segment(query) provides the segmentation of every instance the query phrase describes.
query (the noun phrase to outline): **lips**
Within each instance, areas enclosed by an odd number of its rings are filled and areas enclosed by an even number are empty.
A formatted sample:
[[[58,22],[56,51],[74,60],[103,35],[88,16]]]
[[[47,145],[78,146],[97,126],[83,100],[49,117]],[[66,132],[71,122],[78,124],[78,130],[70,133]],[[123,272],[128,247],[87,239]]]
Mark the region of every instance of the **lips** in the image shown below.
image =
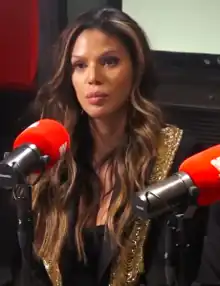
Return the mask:
[[[86,98],[89,98],[87,99],[92,98],[106,98],[108,95],[107,94],[102,92],[97,91],[95,92],[91,92],[86,95]]]
[[[89,104],[93,105],[97,105],[100,106],[104,104],[105,103],[105,99],[109,96],[105,93],[101,92],[90,92],[92,93],[88,93],[86,97],[89,103]]]

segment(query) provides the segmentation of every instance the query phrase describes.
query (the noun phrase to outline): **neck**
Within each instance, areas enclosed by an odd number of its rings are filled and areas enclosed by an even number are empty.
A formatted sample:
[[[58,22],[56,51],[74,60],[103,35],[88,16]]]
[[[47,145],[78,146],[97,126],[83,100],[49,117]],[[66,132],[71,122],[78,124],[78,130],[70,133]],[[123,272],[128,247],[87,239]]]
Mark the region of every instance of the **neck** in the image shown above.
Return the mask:
[[[100,160],[112,150],[116,147],[123,138],[125,134],[126,116],[126,114],[120,114],[112,116],[111,116],[104,118],[98,119],[94,119],[90,121],[91,130],[94,140],[94,161],[96,162],[100,162]]]

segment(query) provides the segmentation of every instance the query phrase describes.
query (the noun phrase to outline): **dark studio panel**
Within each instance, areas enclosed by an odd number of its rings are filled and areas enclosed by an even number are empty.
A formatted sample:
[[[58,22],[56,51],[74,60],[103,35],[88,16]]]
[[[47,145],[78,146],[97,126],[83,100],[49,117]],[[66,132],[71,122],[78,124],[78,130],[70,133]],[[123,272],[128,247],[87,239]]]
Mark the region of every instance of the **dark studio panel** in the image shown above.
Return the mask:
[[[162,107],[166,115],[169,122],[176,124],[181,127],[189,130],[203,143],[205,147],[220,143],[220,68],[219,55],[181,53],[155,52],[154,54],[160,83],[156,93],[156,98]]]
[[[193,135],[197,138],[204,148],[207,148],[213,145],[220,143],[220,111],[216,109],[202,109],[194,107],[195,108],[184,107],[180,106],[176,107],[167,105],[166,107],[163,106],[166,114],[168,114],[169,122],[176,124],[180,127],[190,131]]]

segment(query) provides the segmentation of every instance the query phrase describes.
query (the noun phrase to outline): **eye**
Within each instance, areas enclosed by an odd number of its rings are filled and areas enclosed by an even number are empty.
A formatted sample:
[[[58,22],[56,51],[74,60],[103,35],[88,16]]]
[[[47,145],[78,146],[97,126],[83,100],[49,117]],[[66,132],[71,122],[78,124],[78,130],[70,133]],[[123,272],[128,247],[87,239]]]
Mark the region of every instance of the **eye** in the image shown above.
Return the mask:
[[[86,68],[86,64],[83,62],[75,62],[77,63],[73,63],[72,67],[73,71],[77,70],[81,70],[85,68]]]
[[[113,67],[117,66],[120,60],[118,57],[114,56],[106,56],[101,59],[101,64],[105,66],[112,67]]]

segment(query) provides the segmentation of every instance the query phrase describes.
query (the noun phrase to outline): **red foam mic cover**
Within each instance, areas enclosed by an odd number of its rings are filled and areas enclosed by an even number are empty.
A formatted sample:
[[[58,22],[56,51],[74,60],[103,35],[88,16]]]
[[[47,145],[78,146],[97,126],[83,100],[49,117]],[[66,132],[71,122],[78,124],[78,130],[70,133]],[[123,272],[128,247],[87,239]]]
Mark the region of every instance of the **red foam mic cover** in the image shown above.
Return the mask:
[[[70,147],[70,137],[67,131],[62,124],[54,120],[50,119],[43,119],[36,122],[31,125],[21,133],[16,138],[13,145],[13,149],[14,149],[24,144],[34,144],[40,151],[42,155],[47,155],[51,158],[47,167],[52,167]]]
[[[180,166],[179,171],[183,171],[189,175],[195,185],[195,186],[199,188],[199,195],[197,201],[198,205],[209,205],[219,200],[220,200],[220,145],[216,145],[185,160]]]

